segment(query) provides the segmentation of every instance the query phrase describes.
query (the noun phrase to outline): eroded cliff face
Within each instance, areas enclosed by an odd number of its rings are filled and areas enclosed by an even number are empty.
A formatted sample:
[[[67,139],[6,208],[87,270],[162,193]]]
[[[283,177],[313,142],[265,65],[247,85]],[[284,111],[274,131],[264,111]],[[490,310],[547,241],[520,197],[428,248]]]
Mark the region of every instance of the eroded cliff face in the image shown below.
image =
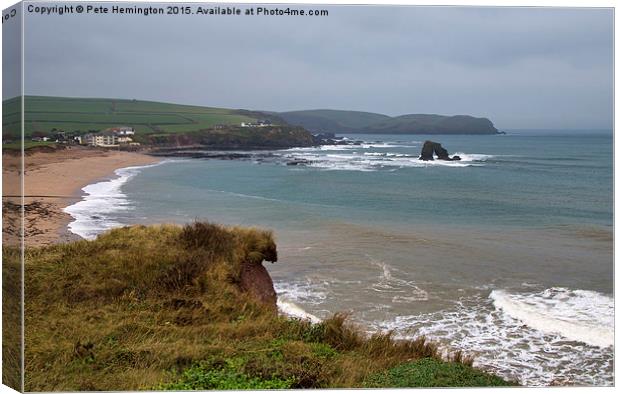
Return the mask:
[[[246,236],[245,249],[247,253],[241,264],[240,271],[240,286],[241,290],[247,292],[260,302],[269,306],[275,313],[277,310],[277,295],[273,285],[273,281],[264,265],[264,262],[276,262],[278,258],[277,253],[277,247],[270,231],[260,231],[253,234],[259,234],[259,237],[250,236]]]
[[[261,263],[257,264],[242,264],[240,287],[261,302],[267,305],[277,312],[277,294],[274,288],[272,279],[264,265]]]

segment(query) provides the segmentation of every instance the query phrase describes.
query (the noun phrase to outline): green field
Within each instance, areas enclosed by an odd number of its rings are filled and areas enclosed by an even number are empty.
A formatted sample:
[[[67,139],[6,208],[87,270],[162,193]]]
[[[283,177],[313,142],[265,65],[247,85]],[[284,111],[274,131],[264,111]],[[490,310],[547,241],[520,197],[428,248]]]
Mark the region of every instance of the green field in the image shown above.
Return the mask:
[[[27,137],[34,132],[51,133],[56,130],[84,133],[90,131],[99,131],[116,126],[130,126],[135,128],[138,134],[171,133],[197,131],[219,125],[238,125],[242,122],[249,122],[257,120],[230,109],[182,105],[148,101],[96,98],[67,98],[59,97],[25,96],[24,130]],[[3,135],[15,136],[19,134],[20,124],[19,98],[3,101]]]
[[[41,142],[29,141],[25,141],[24,144],[24,150],[26,150],[37,147],[46,146],[56,146],[56,142]],[[13,143],[3,144],[1,149],[6,150],[21,150],[22,146],[21,147],[21,142],[11,142]]]

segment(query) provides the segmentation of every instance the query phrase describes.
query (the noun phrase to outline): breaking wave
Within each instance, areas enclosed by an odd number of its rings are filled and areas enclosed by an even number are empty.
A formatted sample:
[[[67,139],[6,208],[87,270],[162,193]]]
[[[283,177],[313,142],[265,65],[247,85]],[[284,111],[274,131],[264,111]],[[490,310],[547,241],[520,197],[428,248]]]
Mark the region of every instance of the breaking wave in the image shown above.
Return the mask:
[[[86,194],[81,201],[66,207],[62,210],[70,215],[75,219],[68,225],[69,231],[85,239],[94,239],[101,233],[107,230],[124,225],[114,219],[119,213],[133,209],[132,203],[122,191],[122,186],[139,173],[146,168],[157,166],[172,161],[166,160],[154,164],[142,166],[136,166],[121,168],[114,171],[116,178],[100,182],[85,186],[82,191]]]
[[[582,342],[592,346],[605,347],[614,346],[614,306],[612,298],[593,291],[577,290],[571,290],[563,288],[551,288],[540,293],[530,294],[513,294],[500,290],[493,290],[489,296],[496,308],[501,310],[509,316],[522,322],[529,327],[550,335],[556,334],[573,341]]]
[[[614,315],[613,298],[597,292],[562,288],[552,288],[542,291],[517,294],[501,290],[492,290],[488,297],[474,296],[460,299],[453,308],[423,315],[397,316],[390,320],[373,324],[376,329],[395,330],[402,338],[411,338],[423,335],[451,349],[459,349],[475,357],[474,365],[525,385],[540,386],[555,384],[584,385],[610,385],[613,381],[613,349]]]
[[[298,303],[317,305],[322,303],[327,297],[326,283],[315,283],[308,279],[290,283],[278,282],[273,284],[278,296],[277,305],[280,312],[285,315],[305,320],[308,320],[314,323],[321,322],[320,318],[304,310]]]

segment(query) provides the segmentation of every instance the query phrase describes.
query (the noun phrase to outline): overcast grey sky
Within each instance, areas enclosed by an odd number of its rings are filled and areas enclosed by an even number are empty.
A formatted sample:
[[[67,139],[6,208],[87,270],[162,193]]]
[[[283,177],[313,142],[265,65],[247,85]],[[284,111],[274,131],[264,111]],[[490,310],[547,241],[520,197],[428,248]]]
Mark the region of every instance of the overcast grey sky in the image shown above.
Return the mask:
[[[27,13],[25,21],[25,89],[27,94],[88,97],[135,98],[201,105],[278,111],[323,108],[359,110],[395,115],[413,113],[466,114],[489,117],[498,128],[612,128],[613,107],[613,15],[610,9],[395,7],[366,6],[314,7],[329,9],[328,17],[211,16],[74,15],[42,16]]]

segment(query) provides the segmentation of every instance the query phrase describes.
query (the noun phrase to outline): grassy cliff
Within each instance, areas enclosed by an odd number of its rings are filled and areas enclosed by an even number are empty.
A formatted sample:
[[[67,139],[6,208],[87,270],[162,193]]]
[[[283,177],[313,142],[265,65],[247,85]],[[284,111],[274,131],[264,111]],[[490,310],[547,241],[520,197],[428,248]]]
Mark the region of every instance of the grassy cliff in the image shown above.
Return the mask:
[[[423,339],[396,342],[389,333],[369,337],[347,322],[345,316],[337,315],[318,324],[282,317],[276,313],[270,278],[261,274],[262,262],[278,260],[272,233],[256,229],[230,228],[204,223],[196,223],[188,226],[138,226],[115,229],[92,241],[85,240],[26,250],[26,329],[26,391],[42,391],[172,389],[240,389],[350,387],[473,386],[506,385],[510,383],[475,369],[457,353],[450,362],[440,360],[435,346]]]

